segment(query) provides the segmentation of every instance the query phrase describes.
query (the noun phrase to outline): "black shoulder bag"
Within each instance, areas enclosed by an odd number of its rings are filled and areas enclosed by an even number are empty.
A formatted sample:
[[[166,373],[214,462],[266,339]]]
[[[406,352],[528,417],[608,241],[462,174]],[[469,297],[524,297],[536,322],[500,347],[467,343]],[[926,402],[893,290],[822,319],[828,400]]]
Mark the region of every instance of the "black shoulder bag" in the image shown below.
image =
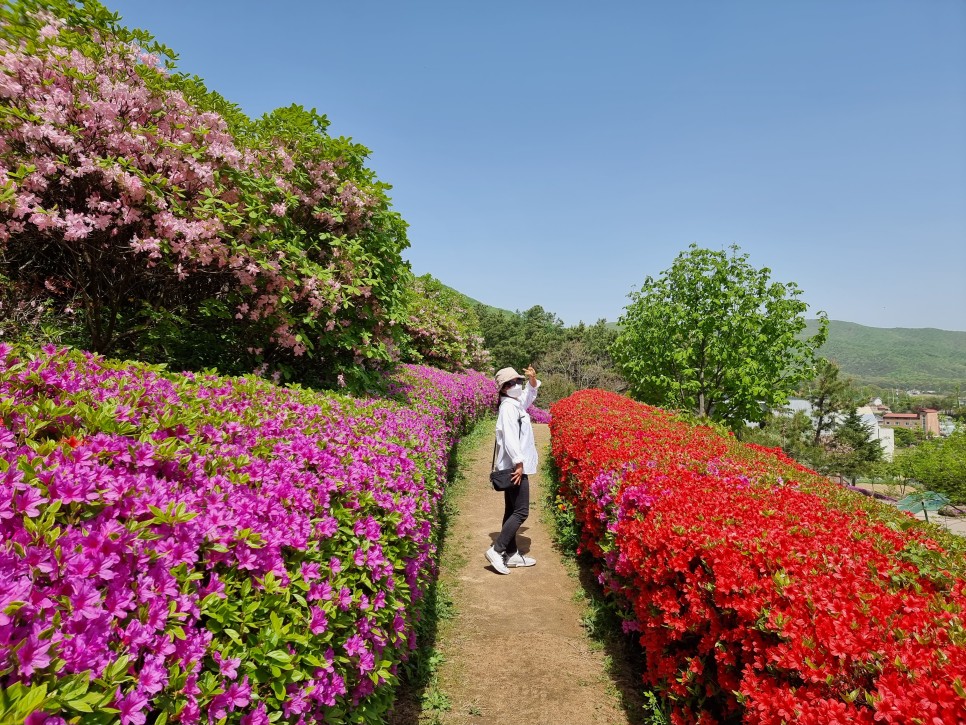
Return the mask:
[[[497,440],[495,436],[494,443],[493,456],[491,466],[490,480],[494,490],[501,491],[507,490],[514,485],[511,476],[514,471],[513,467],[505,469],[496,470]],[[520,432],[522,432],[522,416],[517,420],[520,427]]]

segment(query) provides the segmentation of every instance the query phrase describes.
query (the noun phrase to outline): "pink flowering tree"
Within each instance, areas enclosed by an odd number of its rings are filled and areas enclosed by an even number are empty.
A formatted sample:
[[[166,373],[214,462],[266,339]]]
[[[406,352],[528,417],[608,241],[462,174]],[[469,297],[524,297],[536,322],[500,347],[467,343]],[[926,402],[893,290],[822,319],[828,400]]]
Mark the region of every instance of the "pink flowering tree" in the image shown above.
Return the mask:
[[[480,370],[489,370],[492,364],[489,352],[485,349],[479,321],[473,307],[460,295],[429,275],[414,278],[408,290],[406,312],[403,323],[407,339],[404,354],[406,360],[452,371],[471,369]]]
[[[236,272],[248,296],[237,306],[235,316],[249,322],[274,344],[266,352],[265,362],[295,378],[332,384],[332,375],[356,380],[357,386],[373,383],[367,372],[374,364],[394,360],[404,331],[398,325],[404,314],[406,285],[411,275],[400,254],[408,245],[405,222],[391,209],[387,185],[378,181],[365,163],[370,150],[346,139],[327,136],[328,119],[315,111],[293,106],[273,111],[247,126],[255,170],[235,176],[240,214],[232,207],[235,198],[229,197],[222,217],[231,220],[234,235],[250,250],[251,261]]]
[[[216,215],[204,211],[203,199],[223,192],[222,168],[239,164],[241,157],[223,120],[214,113],[199,113],[178,91],[151,89],[140,73],[154,60],[129,43],[92,28],[91,39],[77,37],[79,29],[49,13],[25,16],[32,22],[7,33],[0,46],[0,182],[3,186],[0,232],[4,266],[13,285],[27,297],[46,297],[67,314],[78,313],[94,351],[110,351],[135,334],[145,321],[140,309],[195,307],[227,285],[229,251],[222,237],[223,225]]]
[[[405,224],[390,207],[387,189],[364,164],[368,150],[345,139],[328,137],[326,117],[299,107],[280,109],[254,122],[195,78],[171,72],[174,55],[142,31],[128,31],[100,4],[23,0],[3,7],[0,51],[0,273],[7,297],[0,299],[1,329],[17,331],[15,322],[32,320],[30,306],[53,310],[76,343],[94,350],[191,367],[216,366],[230,372],[264,371],[311,382],[365,384],[366,371],[392,359],[402,331],[396,325],[403,303]]]

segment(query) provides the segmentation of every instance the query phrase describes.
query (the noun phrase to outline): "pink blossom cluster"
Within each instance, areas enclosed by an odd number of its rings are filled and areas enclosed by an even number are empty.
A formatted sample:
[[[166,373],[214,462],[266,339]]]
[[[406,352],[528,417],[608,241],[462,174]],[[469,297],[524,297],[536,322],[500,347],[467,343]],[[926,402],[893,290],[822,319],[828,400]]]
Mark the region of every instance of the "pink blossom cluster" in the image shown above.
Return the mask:
[[[479,418],[495,410],[498,397],[498,389],[492,377],[477,371],[469,371],[461,373],[450,373],[423,365],[404,364],[398,366],[389,378],[389,394],[402,400],[443,423],[447,443],[451,446]]]
[[[30,718],[59,722],[112,708],[123,725],[141,725],[159,715],[183,723],[221,720],[264,725],[270,713],[282,712],[286,722],[334,721],[352,709],[360,722],[380,722],[398,666],[414,645],[413,611],[433,570],[432,525],[453,438],[470,417],[485,413],[495,396],[482,375],[451,375],[417,367],[406,371],[400,388],[413,402],[364,401],[274,386],[258,379],[166,374],[159,369],[53,348],[29,356],[0,344],[0,670],[0,685],[11,699],[33,697]]]
[[[549,424],[552,419],[551,413],[547,410],[538,407],[532,404],[527,410],[527,412],[530,416],[533,423]]]
[[[485,341],[479,333],[479,321],[469,302],[454,291],[446,287],[429,275],[413,279],[408,291],[410,298],[408,309],[403,325],[409,339],[404,359],[448,370],[486,369],[493,363],[489,352],[485,347]]]
[[[202,197],[219,192],[221,174],[225,168],[239,168],[243,158],[220,115],[198,112],[178,91],[153,89],[139,76],[139,60],[133,49],[107,45],[101,58],[88,57],[76,49],[58,44],[59,22],[53,21],[38,47],[0,45],[0,101],[8,110],[0,137],[0,179],[15,191],[0,217],[0,242],[27,234],[77,249],[85,247],[140,253],[144,266],[154,267],[164,254],[172,254],[186,277],[194,266],[222,267],[229,263],[230,251],[220,238],[224,226],[216,216],[199,214]]]
[[[51,16],[36,37],[0,37],[0,251],[19,294],[50,298],[61,311],[77,308],[95,350],[111,351],[123,331],[129,340],[140,323],[130,310],[164,311],[180,303],[184,313],[197,312],[203,301],[217,300],[235,319],[239,350],[259,350],[251,367],[263,361],[272,365],[313,354],[331,365],[337,357],[348,366],[368,358],[389,359],[394,333],[392,320],[405,266],[400,254],[407,244],[404,223],[391,211],[385,189],[362,164],[366,148],[326,137],[324,117],[297,107],[280,109],[257,121],[245,121],[243,135],[217,109],[230,105],[197,88],[198,82],[155,68],[138,48],[106,31],[81,30],[91,36],[86,44],[75,40],[79,29]]]

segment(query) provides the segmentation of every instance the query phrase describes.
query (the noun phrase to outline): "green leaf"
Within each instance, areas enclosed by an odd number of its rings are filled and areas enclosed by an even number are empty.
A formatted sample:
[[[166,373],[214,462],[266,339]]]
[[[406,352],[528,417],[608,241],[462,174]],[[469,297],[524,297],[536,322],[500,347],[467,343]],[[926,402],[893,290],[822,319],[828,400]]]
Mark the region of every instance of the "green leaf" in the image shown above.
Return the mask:
[[[27,687],[19,683],[10,687],[8,692],[4,693],[0,690],[0,701],[5,711],[12,714],[15,720],[22,720],[35,711],[43,710],[43,705],[46,701],[47,691],[47,684],[43,683]]]
[[[285,700],[286,694],[285,684],[280,679],[273,679],[271,682],[271,688],[276,697],[280,702]]]
[[[130,656],[125,654],[120,656],[118,659],[106,668],[104,678],[112,681],[117,679],[122,675],[126,673],[130,660]]]

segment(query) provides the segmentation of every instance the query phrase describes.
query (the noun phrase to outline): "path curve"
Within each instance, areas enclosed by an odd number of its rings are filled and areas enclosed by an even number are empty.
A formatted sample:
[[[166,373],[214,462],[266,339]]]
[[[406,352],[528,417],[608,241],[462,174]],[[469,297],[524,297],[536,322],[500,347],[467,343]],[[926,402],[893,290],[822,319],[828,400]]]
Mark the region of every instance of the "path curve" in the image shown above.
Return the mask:
[[[452,709],[439,715],[438,721],[444,725],[523,723],[530,725],[622,725],[629,722],[607,673],[603,652],[593,649],[580,623],[581,607],[574,599],[579,583],[568,574],[560,555],[554,550],[547,524],[542,519],[545,480],[541,473],[531,477],[531,514],[517,535],[520,548],[538,560],[536,567],[512,569],[509,575],[495,574],[483,554],[498,534],[503,511],[503,496],[492,489],[488,481],[493,437],[486,437],[469,458],[470,469],[465,489],[458,503],[458,513],[450,523],[441,577],[451,584],[456,613],[442,633],[437,647],[446,658],[439,671],[439,687],[450,699]],[[542,460],[548,453],[550,435],[548,425],[534,425],[537,446]]]

